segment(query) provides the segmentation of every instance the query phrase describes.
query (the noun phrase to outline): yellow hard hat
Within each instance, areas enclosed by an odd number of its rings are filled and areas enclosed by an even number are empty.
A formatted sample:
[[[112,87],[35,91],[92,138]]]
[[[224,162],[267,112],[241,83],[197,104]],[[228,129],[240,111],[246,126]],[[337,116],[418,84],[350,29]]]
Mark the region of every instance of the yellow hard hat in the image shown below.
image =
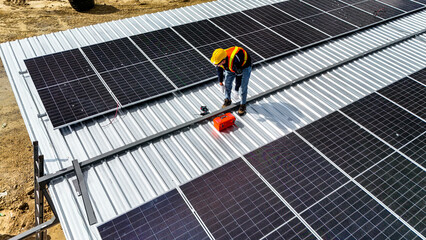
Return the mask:
[[[215,50],[212,55],[211,61],[214,65],[219,64],[222,60],[226,58],[227,55],[224,49],[220,48],[219,48]]]

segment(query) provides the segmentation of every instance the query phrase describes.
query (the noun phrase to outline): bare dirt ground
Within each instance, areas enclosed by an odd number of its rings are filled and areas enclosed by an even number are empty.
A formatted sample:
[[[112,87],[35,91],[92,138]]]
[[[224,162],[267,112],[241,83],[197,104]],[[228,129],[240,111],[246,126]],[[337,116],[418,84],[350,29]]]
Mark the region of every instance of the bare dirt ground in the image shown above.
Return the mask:
[[[29,229],[34,226],[34,204],[33,179],[32,146],[8,79],[2,63],[0,61],[0,240],[7,239]],[[156,12],[210,1],[211,0],[95,0],[95,7],[88,12],[80,13],[72,9],[67,1],[63,0],[51,1],[44,0],[40,1],[31,1],[27,0],[25,4],[15,4],[15,0],[0,0],[0,43],[74,28]],[[48,230],[48,239],[65,239],[61,227],[58,225]],[[50,209],[46,206],[45,213],[45,221],[53,217]]]

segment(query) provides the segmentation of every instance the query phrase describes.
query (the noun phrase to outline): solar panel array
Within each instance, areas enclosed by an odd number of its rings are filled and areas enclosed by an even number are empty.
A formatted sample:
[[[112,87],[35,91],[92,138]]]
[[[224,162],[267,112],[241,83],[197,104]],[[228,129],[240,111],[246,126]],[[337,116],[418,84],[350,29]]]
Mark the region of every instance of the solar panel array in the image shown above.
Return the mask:
[[[349,0],[340,1],[336,0],[313,0],[303,1],[291,0],[209,19],[146,33],[58,53],[25,60],[27,67],[54,127],[62,127],[98,115],[141,102],[213,79],[217,73],[209,60],[214,49],[219,47],[226,48],[236,45],[245,48],[251,55],[255,64],[305,47],[311,44],[330,39],[341,34],[382,21],[390,17],[406,13],[415,9],[423,8],[424,4],[417,3],[406,0],[359,1]],[[86,98],[87,93],[74,85],[57,85],[61,83],[71,83],[93,75],[85,80],[89,80],[91,85],[103,88],[91,97],[81,102],[80,98]],[[74,93],[63,97],[65,91],[71,91]],[[102,104],[98,108],[92,109],[101,100]],[[55,97],[58,91],[64,93]],[[79,107],[74,107],[76,102]],[[90,93],[94,91],[91,87]]]
[[[315,239],[319,237],[323,239],[420,239],[426,235],[426,207],[424,203],[426,194],[426,171],[424,171],[426,155],[426,118],[414,113],[425,106],[413,101],[403,102],[404,98],[425,102],[426,94],[419,95],[426,87],[413,78],[423,78],[424,69],[357,101],[310,124],[272,142],[181,186],[180,196],[175,196],[174,201],[169,198],[170,203],[186,213],[180,218],[199,219],[198,224],[206,229],[206,233],[216,239]],[[119,230],[113,231],[110,226],[116,219],[99,227],[100,235],[106,239],[119,234]],[[396,90],[404,93],[401,104],[386,97]],[[153,220],[145,219],[150,226],[160,224]],[[165,227],[170,220],[163,216]],[[160,236],[150,228],[149,234]],[[157,200],[144,204],[151,207]],[[193,227],[194,220],[185,222]],[[137,236],[144,239],[144,231]],[[133,214],[127,213],[117,219]],[[183,204],[182,198],[187,200],[187,204]],[[167,208],[167,212],[178,209]],[[180,219],[172,218],[177,223]],[[187,216],[192,212],[194,216]]]
[[[136,208],[125,214],[113,220],[98,227],[100,233],[102,238],[114,240],[121,239],[142,239],[147,240],[170,239],[178,239],[185,240],[192,239],[194,240],[209,239],[206,233],[186,205],[183,199],[175,189],[141,206]]]

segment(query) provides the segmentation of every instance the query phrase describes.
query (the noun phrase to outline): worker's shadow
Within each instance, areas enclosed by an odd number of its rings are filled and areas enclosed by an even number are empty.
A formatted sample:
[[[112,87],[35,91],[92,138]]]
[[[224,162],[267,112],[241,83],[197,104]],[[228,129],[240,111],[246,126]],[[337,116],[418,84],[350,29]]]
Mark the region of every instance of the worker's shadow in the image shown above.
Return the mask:
[[[282,102],[275,102],[271,103],[261,103],[249,104],[247,110],[247,115],[242,116],[243,121],[248,114],[252,115],[254,121],[262,123],[268,121],[275,125],[278,128],[288,133],[289,129],[293,130],[299,128],[301,120],[304,116],[302,112],[294,106],[288,103]],[[238,117],[236,123],[231,127],[225,129],[221,131],[221,134],[228,134],[235,131],[239,129],[243,129],[246,127],[243,122],[238,120]],[[251,119],[246,122],[252,121]]]
[[[257,114],[258,116],[254,118],[260,122],[264,122],[269,121],[273,123],[276,127],[286,131],[289,129],[293,130],[299,128],[301,121],[304,117],[304,114],[297,108],[295,106],[285,102],[273,102],[271,103],[266,103],[254,104],[249,107],[253,108],[249,110],[252,114]]]

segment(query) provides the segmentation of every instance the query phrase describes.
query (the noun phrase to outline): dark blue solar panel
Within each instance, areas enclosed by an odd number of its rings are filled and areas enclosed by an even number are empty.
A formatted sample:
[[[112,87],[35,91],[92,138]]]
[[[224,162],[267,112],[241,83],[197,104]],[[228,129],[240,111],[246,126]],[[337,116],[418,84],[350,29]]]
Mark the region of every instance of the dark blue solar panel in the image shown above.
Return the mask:
[[[265,58],[270,58],[275,56],[278,54],[282,54],[297,48],[297,46],[289,41],[283,38],[279,35],[273,32],[268,29],[265,29],[260,31],[247,34],[243,36],[237,37],[238,40],[247,46],[260,55]]]
[[[262,29],[266,28],[265,27],[258,23],[254,21],[250,18],[244,14],[240,12],[236,12],[238,13],[234,13],[214,18],[211,18],[210,20],[228,33],[235,37],[241,35],[253,32]]]
[[[272,5],[288,13],[296,18],[302,18],[322,13],[322,11],[298,0],[288,0],[290,1],[286,1],[274,4]]]
[[[375,16],[383,18],[388,18],[404,13],[403,11],[397,9],[384,4],[376,1],[374,0],[367,0],[369,1],[364,1],[360,3],[355,4],[354,6],[356,7],[364,10]]]
[[[303,137],[352,177],[356,176],[379,161],[391,154],[393,150],[381,141],[338,112],[335,112],[296,131]]]
[[[275,239],[296,240],[312,240],[317,239],[302,222],[297,218],[293,218],[293,219],[281,227],[276,230],[272,233],[263,239],[271,240]]]
[[[378,1],[395,7],[405,11],[409,11],[417,9],[423,7],[423,5],[409,0],[378,0]]]
[[[146,58],[127,37],[115,40],[102,43],[81,48],[94,66],[98,72],[101,72],[115,69],[142,62],[147,60]]]
[[[407,227],[388,211],[353,183],[350,182],[341,188],[300,215],[323,239],[420,239],[416,234]]]
[[[419,164],[426,168],[426,135],[424,134],[418,138],[413,141],[402,148],[399,150],[403,153]]]
[[[207,20],[204,20],[187,24],[186,24],[173,27],[177,32],[187,40],[194,46],[197,47],[205,45],[224,40],[230,37],[230,36],[214,25],[214,24]]]
[[[347,6],[348,5],[342,2],[343,1],[335,0],[304,0],[305,2],[314,6],[324,11],[327,11],[340,8]]]
[[[177,89],[149,62],[145,62],[138,64],[102,73],[101,74],[102,77],[123,106],[163,94]]]
[[[300,21],[295,21],[274,27],[270,29],[283,36],[296,44],[300,46],[304,46],[310,44],[323,40],[329,37],[328,35],[319,31]]]
[[[381,21],[381,19],[373,15],[357,9],[353,7],[350,6],[338,9],[328,12],[331,14],[341,19],[351,23],[359,27],[367,26],[368,25]]]
[[[410,75],[410,77],[411,77],[420,82],[424,84],[426,84],[426,68],[423,69],[415,73]]]
[[[183,38],[177,35],[171,28],[164,29],[145,33],[133,36],[131,38],[137,45],[140,48],[147,54],[149,58],[153,59],[166,56],[187,50],[192,48]]]
[[[404,145],[426,131],[426,123],[413,115],[382,97],[374,93],[357,101],[343,108],[342,111],[350,117],[381,138],[393,146],[398,148]]]
[[[366,1],[367,0],[339,0],[348,4],[354,4]]]
[[[337,18],[329,15],[327,14],[320,14],[314,16],[302,19],[302,21],[332,36],[336,36],[347,32],[356,29],[356,27]]]
[[[113,110],[117,108],[117,103],[113,98],[97,76],[90,76],[92,77],[83,78],[46,88],[38,90],[38,92],[52,124],[56,128],[76,121],[101,114],[107,111]]]
[[[422,234],[426,235],[426,207],[425,203],[426,197],[426,172],[412,163],[401,155],[396,153],[378,164],[360,176],[355,179],[380,200]]]
[[[297,212],[300,212],[313,204],[345,183],[349,180],[337,169],[295,134],[292,133],[245,155],[248,160]]]
[[[408,78],[404,78],[378,91],[381,94],[405,108],[411,112],[422,118],[426,121],[426,87],[419,83]]]
[[[248,166],[242,159],[237,159],[182,186],[181,188],[185,195],[210,231],[216,239],[258,239],[272,231],[293,217],[292,213],[267,186]]]
[[[209,60],[195,50],[190,50],[183,52],[179,53],[170,55],[160,58],[155,59],[154,62],[169,78],[175,85],[179,88],[187,87],[192,84],[196,84],[204,80],[217,76],[216,70]]]
[[[33,81],[36,89],[40,89],[52,86],[85,77],[90,76],[95,74],[91,67],[82,54],[79,49],[75,49],[44,56],[24,60],[25,63]]]
[[[179,194],[177,190],[173,190],[133,210],[99,226],[98,229],[102,239],[120,240],[129,239],[157,240],[162,239],[181,239],[183,240],[192,239],[196,240],[201,239],[209,239],[206,233]]]
[[[275,7],[271,6],[265,6],[261,7],[248,10],[242,12],[248,15],[264,25],[269,27],[277,25],[291,21],[296,19],[292,17],[283,11]]]

